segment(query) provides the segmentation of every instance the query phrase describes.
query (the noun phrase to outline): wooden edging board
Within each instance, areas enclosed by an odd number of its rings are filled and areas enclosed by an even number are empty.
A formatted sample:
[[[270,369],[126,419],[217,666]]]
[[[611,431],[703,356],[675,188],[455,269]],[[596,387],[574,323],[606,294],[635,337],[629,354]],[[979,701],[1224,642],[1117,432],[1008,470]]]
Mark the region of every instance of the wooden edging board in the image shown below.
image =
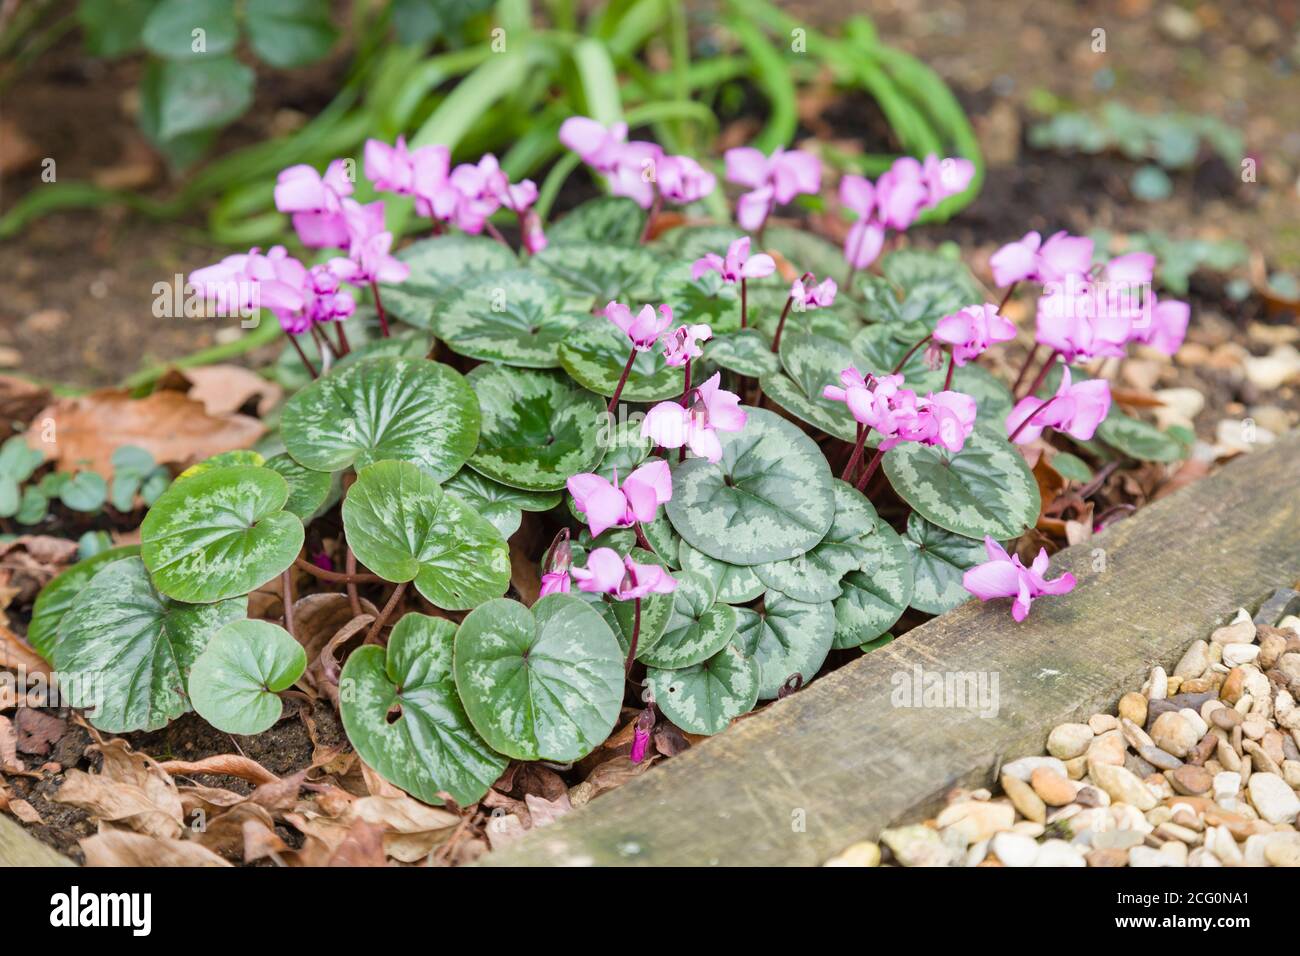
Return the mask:
[[[1060,723],[1112,711],[1120,695],[1139,686],[1154,664],[1173,665],[1192,642],[1229,620],[1239,606],[1258,604],[1277,587],[1292,587],[1300,573],[1300,432],[1291,432],[1267,448],[1239,458],[1206,479],[1144,508],[1090,540],[1054,556],[1050,577],[1069,570],[1079,581],[1073,594],[1037,601],[1025,623],[1013,623],[1006,601],[967,604],[910,631],[898,640],[841,668],[573,813],[480,860],[486,865],[817,865],[854,841],[875,838],[884,827],[925,816],[953,786],[989,785],[1000,762],[1042,752],[1048,730]],[[936,676],[950,680],[953,694],[928,707],[924,691]],[[986,697],[958,706],[957,687],[985,689]]]

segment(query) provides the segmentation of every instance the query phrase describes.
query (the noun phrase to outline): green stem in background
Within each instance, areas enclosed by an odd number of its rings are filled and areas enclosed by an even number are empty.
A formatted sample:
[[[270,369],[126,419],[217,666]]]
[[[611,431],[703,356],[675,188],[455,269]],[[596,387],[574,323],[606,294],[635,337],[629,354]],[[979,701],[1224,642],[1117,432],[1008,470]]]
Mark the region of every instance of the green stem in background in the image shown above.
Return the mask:
[[[373,295],[378,318],[381,327],[382,337],[386,338],[390,337],[390,331],[385,312],[382,303],[378,285],[376,281],[372,279],[370,283],[370,287]]]
[[[171,368],[185,369],[223,362],[257,348],[272,343],[282,331],[277,321],[267,321],[263,316],[256,326],[238,339],[195,352],[187,356],[152,366],[134,374],[123,381],[122,387],[131,391],[153,384]]]
[[[1017,393],[1029,369],[1036,359],[1038,352],[1041,347],[1039,343],[1035,343],[1028,353],[1022,365],[1011,389],[1011,392],[1013,396]]]
[[[917,350],[928,343],[933,338],[931,333],[914,344],[900,360],[892,370],[891,374],[898,374]]]
[[[1060,354],[1059,350],[1053,350],[1044,363],[1038,374],[1021,398],[1033,395],[1043,383]]]
[[[870,479],[877,469],[883,457],[884,453],[883,449],[878,448],[867,468],[856,484],[857,491],[864,492]]]
[[[637,349],[633,347],[609,403],[608,408],[609,414],[613,415],[624,387],[628,378],[637,354]]]

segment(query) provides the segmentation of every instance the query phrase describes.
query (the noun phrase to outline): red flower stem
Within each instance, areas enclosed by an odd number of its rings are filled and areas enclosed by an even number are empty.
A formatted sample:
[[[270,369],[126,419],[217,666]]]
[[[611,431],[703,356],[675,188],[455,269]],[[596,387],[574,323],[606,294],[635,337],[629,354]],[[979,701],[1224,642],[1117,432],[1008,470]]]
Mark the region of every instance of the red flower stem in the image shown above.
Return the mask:
[[[630,640],[629,651],[625,667],[625,677],[629,674],[636,657],[641,619],[641,599],[637,597],[634,601],[634,620],[633,631]]]
[[[1018,285],[1019,279],[1010,285],[999,304],[997,310],[1000,314],[1010,299]]]
[[[485,227],[491,237],[497,241],[508,250],[513,251],[507,241],[496,226],[490,220],[485,222]]]
[[[898,374],[915,352],[933,338],[932,334],[926,336],[912,346],[892,370],[891,374]]]
[[[691,358],[687,356],[684,368],[684,388],[680,402],[682,408],[687,408],[691,389],[692,378],[692,371]],[[686,447],[684,443],[679,449],[679,462],[685,461]]]
[[[407,586],[407,582],[399,582],[394,589],[379,615],[375,620],[366,638],[364,643],[373,643],[377,638],[382,628],[396,606]]]
[[[339,355],[345,355],[350,353],[350,344],[345,332],[343,319],[337,322],[337,333],[339,345]]]
[[[652,553],[656,553],[646,537],[639,521],[633,525],[637,541],[639,547],[648,552]]]
[[[870,479],[877,469],[884,454],[884,449],[878,449],[864,473],[858,481],[856,487],[858,491],[864,491]]]
[[[651,208],[648,214],[639,242],[643,244],[649,243],[655,223],[662,208],[662,195],[658,190],[656,184],[655,195]]]
[[[359,582],[374,583],[382,583],[384,579],[376,575],[364,573],[352,573],[348,574],[330,571],[318,567],[299,556],[295,560],[294,565],[304,571],[321,580],[333,583],[355,583]]]
[[[784,326],[793,303],[794,298],[792,293],[787,299],[782,311],[774,337],[771,349],[773,354],[777,354]],[[801,282],[806,280],[812,277],[812,273],[806,271],[800,278]]]
[[[613,415],[623,389],[630,374],[631,369],[637,354],[637,349],[633,347],[628,360],[623,370],[613,395],[610,400],[608,407],[609,414]]]
[[[1027,390],[1022,398],[1033,395],[1042,384],[1046,378],[1049,372],[1056,362],[1056,360],[1060,354],[1059,350],[1054,350],[1045,362],[1034,380]]]
[[[299,343],[296,336],[291,333],[286,333],[289,339],[296,351],[302,363],[309,372],[312,379],[318,378],[318,374],[315,368],[310,361]]]
[[[850,458],[841,476],[842,480],[849,481],[853,473],[861,463],[864,453],[866,439],[870,429],[859,422],[857,439]]]
[[[1036,408],[1029,413],[1009,435],[1008,441],[1014,443],[1015,439],[1030,422],[1035,417],[1059,398],[1059,395],[1055,395],[1045,400]]]
[[[951,385],[955,368],[955,357],[951,352],[950,354],[947,371],[943,388],[944,391],[948,391]]]
[[[742,276],[740,284],[741,286],[741,328],[747,328],[747,290],[746,279]]]
[[[1027,355],[1013,384],[1011,391],[1013,396],[1016,394],[1023,382],[1028,370],[1035,360],[1040,346],[1036,342]]]
[[[382,337],[386,338],[391,336],[385,312],[382,303],[377,283],[372,278],[370,285],[374,299],[379,321],[381,326]]]

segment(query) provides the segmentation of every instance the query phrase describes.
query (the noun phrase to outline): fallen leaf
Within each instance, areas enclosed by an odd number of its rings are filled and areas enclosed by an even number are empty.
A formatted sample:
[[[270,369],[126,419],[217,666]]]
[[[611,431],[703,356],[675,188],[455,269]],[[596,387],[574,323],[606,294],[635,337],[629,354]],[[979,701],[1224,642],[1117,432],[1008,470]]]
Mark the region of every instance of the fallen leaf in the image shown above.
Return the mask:
[[[250,822],[273,832],[274,820],[266,808],[245,801],[205,821],[203,827],[193,828],[193,840],[201,845],[225,858],[233,860],[244,860],[246,856],[245,841],[245,828]]]
[[[633,778],[643,773],[658,760],[651,755],[639,763],[633,763],[628,756],[618,756],[599,765],[584,781],[570,788],[569,793],[571,804],[574,808],[581,807],[603,793],[621,786]]]
[[[222,452],[249,447],[265,433],[266,427],[257,419],[237,414],[216,416],[209,414],[201,402],[173,390],[158,390],[143,399],[133,399],[125,390],[105,389],[82,396],[59,399],[37,413],[26,434],[28,444],[67,471],[88,467],[107,479],[112,479],[112,451],[123,445],[133,445],[147,450],[157,462],[185,466]]]
[[[240,411],[250,399],[257,398],[257,415],[264,416],[279,403],[283,396],[283,388],[242,366],[219,364],[186,369],[181,373],[191,384],[188,394],[190,398],[200,401],[210,415],[223,416]]]
[[[18,736],[17,745],[19,751],[26,754],[43,757],[50,753],[51,745],[57,742],[67,730],[66,721],[37,709],[25,707],[17,711],[14,721]]]
[[[351,827],[347,835],[330,858],[328,865],[332,867],[387,867],[387,859],[384,849],[384,832],[383,827],[358,819]]]
[[[339,706],[338,695],[338,682],[341,666],[337,653],[343,646],[355,639],[359,645],[364,639],[366,631],[374,620],[374,616],[367,613],[354,618],[334,635],[321,651],[317,658],[309,664],[302,679],[303,684],[317,694],[326,697],[337,711]]]
[[[144,834],[118,830],[108,830],[79,841],[85,857],[85,865],[93,867],[226,867],[232,865],[210,850],[191,840],[155,837]]]
[[[49,665],[24,641],[16,634],[4,625],[0,623],[0,667],[7,667],[15,670],[24,669],[29,673],[50,674]]]
[[[543,827],[550,824],[573,809],[568,793],[564,793],[557,800],[549,800],[530,794],[525,795],[525,802],[528,807],[533,827]]]
[[[279,782],[280,778],[249,758],[234,754],[224,754],[209,757],[196,761],[165,761],[160,764],[161,769],[172,775],[211,774],[233,776],[259,785]]]
[[[303,647],[309,662],[315,661],[332,638],[353,619],[349,600],[346,594],[335,592],[322,592],[304,596],[294,602],[294,636]],[[363,598],[360,605],[367,615],[377,615],[377,611],[371,602]]]
[[[12,118],[0,119],[0,176],[10,176],[36,163],[42,155],[41,150]]]
[[[0,375],[0,439],[6,438],[17,430],[12,423],[21,423],[25,425],[43,408],[52,400],[52,393],[46,388],[12,375]]]
[[[461,823],[460,815],[441,808],[432,807],[403,794],[399,797],[384,797],[374,796],[358,799],[352,803],[351,808],[355,817],[381,826],[388,830],[401,833],[415,833],[452,828]]]
[[[45,822],[36,809],[26,800],[19,798],[15,798],[8,801],[8,809],[18,820],[29,825],[44,825]]]
[[[485,827],[485,832],[492,849],[496,850],[518,839],[524,835],[526,830],[519,816],[515,814],[503,814],[490,817]]]
[[[0,716],[0,771],[12,773],[21,773],[25,771],[25,767],[17,756],[17,733],[13,723],[6,717]]]
[[[268,828],[263,822],[250,818],[243,823],[243,850],[245,863],[252,863],[271,855],[287,852],[289,848],[273,829]]]

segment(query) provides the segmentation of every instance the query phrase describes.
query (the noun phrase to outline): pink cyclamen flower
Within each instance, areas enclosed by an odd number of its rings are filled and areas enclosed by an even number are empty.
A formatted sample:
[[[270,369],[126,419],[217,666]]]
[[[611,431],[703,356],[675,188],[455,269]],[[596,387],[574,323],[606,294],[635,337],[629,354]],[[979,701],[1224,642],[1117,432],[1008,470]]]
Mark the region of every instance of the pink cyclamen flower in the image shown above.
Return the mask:
[[[402,282],[409,276],[410,266],[390,254],[394,236],[385,228],[384,203],[379,201],[363,205],[349,199],[343,208],[349,234],[348,257],[332,259],[330,265],[334,274],[345,281],[363,285],[374,282],[391,283]]]
[[[354,312],[356,304],[350,293],[340,289],[341,278],[331,263],[314,265],[309,271],[305,285],[306,299],[305,310],[312,322],[321,323],[347,320]]]
[[[652,439],[662,448],[679,448],[686,445],[693,454],[715,463],[721,459],[721,445],[716,432],[737,432],[744,428],[748,414],[739,407],[740,397],[719,387],[721,373],[717,373],[692,391],[696,399],[687,408],[676,402],[661,402],[652,408],[642,423],[641,435]]]
[[[399,136],[395,144],[391,146],[376,139],[367,139],[364,152],[364,173],[378,191],[416,197],[417,212],[426,216],[432,215],[433,197],[446,189],[450,166],[450,150],[444,145],[429,145],[409,150],[403,137]]]
[[[1049,404],[1044,404],[1045,400],[1034,396],[1027,396],[1017,403],[1006,419],[1008,436],[1014,435],[1016,444],[1024,444],[1039,438],[1044,427],[1051,427],[1064,432],[1079,440],[1089,440],[1108,413],[1111,403],[1109,383],[1103,379],[1089,379],[1077,384],[1072,384],[1069,366],[1062,367],[1061,383]]]
[[[569,593],[571,588],[570,575],[568,571],[555,571],[544,573],[541,578],[541,586],[539,590],[539,597],[543,597],[549,594],[558,593]]]
[[[638,763],[643,760],[647,752],[655,722],[655,705],[652,699],[639,715],[634,726],[634,736],[629,758],[632,763]]]
[[[685,204],[698,201],[712,193],[716,186],[716,177],[704,168],[693,158],[685,156],[665,156],[657,163],[657,180],[660,193],[668,201],[680,204]]]
[[[668,461],[656,459],[631,472],[620,486],[616,471],[612,482],[594,473],[576,474],[567,480],[566,487],[573,497],[576,509],[584,514],[592,537],[597,537],[610,527],[630,527],[638,522],[648,523],[654,520],[659,506],[672,498],[672,481]]]
[[[673,322],[672,308],[666,304],[659,306],[657,313],[653,306],[646,304],[634,317],[629,306],[611,300],[604,309],[604,314],[607,319],[626,334],[634,348],[639,351],[647,351],[654,347],[662,334]]]
[[[793,306],[797,310],[801,311],[830,306],[834,303],[838,289],[837,284],[834,279],[828,277],[818,284],[806,286],[802,279],[796,279],[792,284],[790,294]]]
[[[343,200],[352,194],[354,187],[349,177],[347,164],[340,158],[330,163],[323,176],[312,167],[304,164],[286,168],[278,175],[274,193],[275,204],[279,211],[291,214],[294,228],[303,244],[310,248],[346,248],[348,239],[347,227],[343,217]]]
[[[569,538],[569,532],[567,528],[559,533],[544,557],[539,598],[554,593],[567,593],[571,590],[570,571],[572,560],[572,550]]]
[[[311,320],[303,314],[307,299],[308,269],[281,246],[274,246],[264,254],[256,247],[245,254],[227,256],[219,263],[196,270],[189,275],[189,283],[223,315],[247,314],[252,310],[265,308],[275,314],[284,329],[295,334],[308,328]]]
[[[1176,300],[1154,300],[1153,296],[1149,317],[1144,317],[1133,325],[1130,340],[1147,345],[1171,356],[1177,353],[1183,343],[1190,319],[1190,308],[1188,303]]]
[[[1062,353],[1067,362],[1090,359],[1097,356],[1122,357],[1138,314],[1118,301],[1105,297],[1105,289],[1077,276],[1068,276],[1063,282],[1052,285],[1038,300],[1036,322],[1036,341]]]
[[[571,572],[580,590],[590,593],[610,594],[620,600],[640,599],[651,593],[670,593],[676,589],[678,583],[661,567],[654,564],[643,564],[633,561],[630,556],[622,559],[613,549],[603,547],[592,550],[588,555],[586,568],[573,568]]]
[[[873,376],[865,376],[855,367],[851,366],[842,370],[840,374],[841,386],[824,386],[823,397],[829,400],[845,402],[859,423],[870,424],[864,418],[873,415],[873,393],[880,382]],[[887,386],[895,388],[902,382],[902,376],[884,376]]]
[[[991,537],[985,537],[986,552],[990,560],[969,569],[963,574],[963,587],[982,601],[1006,597],[1014,598],[1011,616],[1019,623],[1028,615],[1033,599],[1044,595],[1060,595],[1073,591],[1076,581],[1068,571],[1052,582],[1045,579],[1050,560],[1045,549],[1041,549],[1029,568],[1024,567],[1018,556],[1009,556],[1005,549]]]
[[[906,230],[915,220],[920,211],[927,203],[929,192],[923,167],[914,157],[903,156],[895,160],[890,169],[880,176],[875,185],[876,216],[881,224],[899,231]]]
[[[729,246],[725,258],[715,253],[708,253],[693,263],[691,275],[693,279],[697,279],[708,271],[717,271],[725,282],[731,284],[739,282],[743,279],[762,278],[772,274],[775,270],[775,262],[771,256],[761,253],[749,256],[751,239],[746,236],[733,241]]]
[[[854,270],[866,268],[874,262],[882,250],[885,237],[885,227],[873,218],[876,200],[875,188],[871,181],[862,176],[847,174],[840,180],[839,199],[842,206],[856,214],[858,218],[851,226],[844,245],[845,258]]]
[[[934,339],[952,346],[953,361],[958,367],[963,366],[981,354],[993,344],[1013,340],[1016,333],[1015,326],[998,312],[997,308],[990,304],[968,306],[939,320],[935,328]]]
[[[633,199],[642,209],[649,209],[654,203],[658,164],[662,161],[662,150],[657,144],[641,141],[625,143],[619,150],[615,167],[607,174],[610,192],[613,196],[622,196]]]
[[[706,324],[681,325],[664,337],[664,351],[666,363],[670,366],[679,367],[685,365],[688,360],[698,358],[703,354],[698,343],[709,340],[712,336],[711,328]]]
[[[522,216],[521,229],[522,245],[528,253],[535,254],[545,249],[549,242],[544,232],[540,217],[531,209]]]
[[[459,164],[448,177],[448,189],[435,199],[433,206],[435,214],[453,224],[467,234],[477,235],[483,231],[488,218],[500,208],[503,196],[508,195],[509,183],[494,154],[484,154],[477,164]]]
[[[797,150],[787,151],[779,147],[769,158],[753,147],[736,147],[725,152],[726,177],[728,181],[751,188],[737,201],[737,221],[745,231],[754,231],[760,228],[775,206],[788,203],[800,194],[814,194],[820,191],[821,161],[815,155]]]
[[[954,453],[960,452],[973,429],[978,406],[973,396],[954,391],[936,392],[900,406],[907,413],[901,416],[897,435],[899,439],[940,446]],[[884,448],[898,443],[893,441],[878,446]]]
[[[1093,253],[1093,241],[1087,238],[1071,236],[1062,230],[1043,242],[1039,233],[1031,231],[1019,240],[1001,247],[989,260],[996,284],[1004,286],[1021,281],[1034,281],[1043,283],[1062,282],[1069,276],[1085,276],[1090,272]]]
[[[574,116],[566,119],[560,128],[558,137],[561,143],[574,152],[589,166],[601,173],[611,173],[618,163],[627,135],[627,124],[619,122],[607,128],[594,119]]]
[[[923,176],[927,189],[927,206],[934,206],[951,196],[964,192],[973,179],[975,172],[974,164],[965,158],[955,157],[941,159],[934,154],[926,155],[923,165]]]

